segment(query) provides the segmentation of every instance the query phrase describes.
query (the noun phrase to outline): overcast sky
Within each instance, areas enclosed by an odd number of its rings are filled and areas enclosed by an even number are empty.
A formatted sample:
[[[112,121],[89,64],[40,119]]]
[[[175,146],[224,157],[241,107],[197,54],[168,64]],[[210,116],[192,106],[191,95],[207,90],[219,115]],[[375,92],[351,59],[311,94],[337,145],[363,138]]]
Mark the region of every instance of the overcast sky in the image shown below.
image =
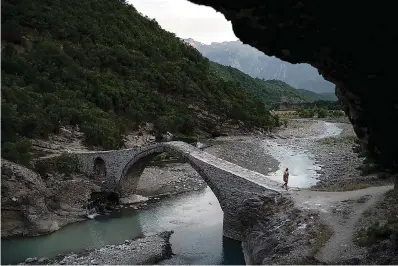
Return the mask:
[[[192,38],[198,41],[208,44],[212,42],[232,41],[237,39],[233,33],[231,24],[221,13],[217,12],[212,8],[193,4],[185,0],[127,0],[127,2],[133,5],[141,13],[151,18],[155,18],[162,28],[166,30],[174,33],[181,38]]]

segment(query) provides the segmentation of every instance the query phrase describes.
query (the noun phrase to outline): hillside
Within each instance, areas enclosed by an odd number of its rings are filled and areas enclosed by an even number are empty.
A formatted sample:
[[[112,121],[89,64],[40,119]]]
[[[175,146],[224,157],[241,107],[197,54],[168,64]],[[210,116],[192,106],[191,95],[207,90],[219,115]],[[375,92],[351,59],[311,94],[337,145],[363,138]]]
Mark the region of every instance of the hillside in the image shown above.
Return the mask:
[[[314,67],[308,64],[292,64],[283,61],[275,57],[271,57],[266,55],[254,48],[239,41],[235,41],[218,43],[213,43],[209,45],[198,42],[192,39],[185,39],[185,41],[194,47],[206,57],[215,62],[228,66],[232,66],[253,77],[268,80],[281,80],[293,87],[299,89],[306,89],[318,93],[334,93],[334,85],[323,78]]]
[[[303,89],[298,89],[299,93],[306,96],[314,101],[318,100],[333,101],[337,101],[338,99],[335,93],[315,93],[315,92]]]
[[[79,1],[75,0],[56,1],[44,0],[33,1],[23,0],[4,0],[2,4],[2,141],[2,156],[17,162],[28,161],[30,139],[45,138],[59,131],[62,126],[78,126],[83,133],[86,144],[109,149],[122,147],[124,134],[145,122],[153,122],[157,132],[178,132],[184,134],[192,134],[200,130],[211,132],[221,120],[249,129],[253,127],[272,127],[276,122],[259,99],[250,94],[246,89],[220,77],[212,69],[208,59],[204,58],[199,52],[159,26],[156,21],[141,16],[134,7],[118,0]]]
[[[281,102],[298,103],[308,102],[312,102],[321,98],[313,97],[318,94],[310,92],[314,94],[308,95],[304,94],[300,91],[294,88],[282,81],[276,80],[265,80],[257,78],[253,78],[239,70],[235,68],[226,66],[213,62],[210,63],[210,64],[215,73],[216,73],[222,77],[226,80],[234,82],[241,86],[246,88],[260,99],[269,107]]]

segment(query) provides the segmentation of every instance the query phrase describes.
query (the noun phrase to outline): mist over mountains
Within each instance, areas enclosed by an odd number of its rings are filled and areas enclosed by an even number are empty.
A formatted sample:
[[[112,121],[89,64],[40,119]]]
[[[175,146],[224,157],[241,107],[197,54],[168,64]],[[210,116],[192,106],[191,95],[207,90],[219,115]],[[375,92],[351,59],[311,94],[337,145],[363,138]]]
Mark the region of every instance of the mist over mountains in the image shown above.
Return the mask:
[[[185,41],[197,49],[203,55],[212,61],[225,65],[234,67],[251,76],[261,78],[268,80],[274,79],[281,80],[287,83],[297,89],[303,89],[322,94],[325,93],[329,94],[334,92],[334,84],[325,80],[318,72],[317,69],[308,64],[292,64],[281,60],[275,57],[271,57],[266,55],[254,48],[239,41],[235,41],[216,43],[214,42],[209,45],[190,39],[185,39]]]

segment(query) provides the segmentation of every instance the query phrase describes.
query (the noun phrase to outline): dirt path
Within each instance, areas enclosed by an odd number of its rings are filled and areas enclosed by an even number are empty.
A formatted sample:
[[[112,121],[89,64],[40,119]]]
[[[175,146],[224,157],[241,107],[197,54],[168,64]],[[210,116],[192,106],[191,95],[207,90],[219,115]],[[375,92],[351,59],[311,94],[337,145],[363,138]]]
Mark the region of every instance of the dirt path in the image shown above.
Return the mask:
[[[379,187],[372,187],[360,190],[341,192],[324,192],[303,190],[292,192],[291,193],[298,207],[305,209],[311,209],[320,211],[321,217],[326,224],[329,225],[333,232],[332,236],[315,257],[320,261],[329,264],[333,264],[346,259],[351,259],[363,255],[365,251],[357,246],[353,242],[353,234],[355,230],[354,226],[364,211],[370,208],[389,190],[394,186],[381,186]]]

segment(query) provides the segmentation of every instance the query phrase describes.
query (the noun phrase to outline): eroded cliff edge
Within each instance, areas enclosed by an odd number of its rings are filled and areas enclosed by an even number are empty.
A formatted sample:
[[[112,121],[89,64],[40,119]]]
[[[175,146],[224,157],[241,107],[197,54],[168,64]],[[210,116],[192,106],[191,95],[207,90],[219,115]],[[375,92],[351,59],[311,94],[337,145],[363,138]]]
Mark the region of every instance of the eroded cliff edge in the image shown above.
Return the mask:
[[[86,214],[87,200],[93,191],[100,191],[100,187],[90,180],[83,176],[76,176],[58,175],[56,176],[48,175],[45,181],[37,172],[20,165],[2,159],[1,167],[2,171],[2,193],[1,197],[2,207],[1,212],[2,232],[1,237],[16,236],[34,236],[49,233],[57,230],[67,224],[87,219]]]

